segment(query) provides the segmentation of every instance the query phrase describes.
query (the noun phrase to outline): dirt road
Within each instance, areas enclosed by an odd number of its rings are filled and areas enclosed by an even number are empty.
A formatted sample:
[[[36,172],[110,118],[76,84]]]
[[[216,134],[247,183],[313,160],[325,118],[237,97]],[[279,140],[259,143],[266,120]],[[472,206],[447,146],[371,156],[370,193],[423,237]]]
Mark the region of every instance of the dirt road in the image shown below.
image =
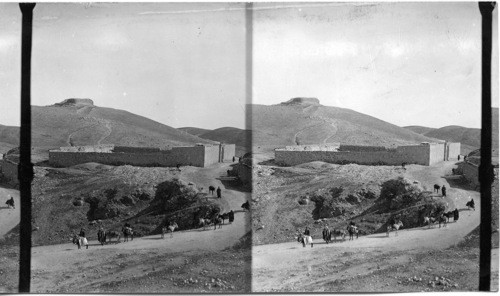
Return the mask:
[[[415,254],[423,250],[442,250],[458,243],[480,223],[480,201],[478,192],[458,187],[448,183],[444,176],[455,165],[451,161],[428,167],[412,165],[407,167],[406,177],[417,180],[426,188],[431,189],[436,182],[441,185],[445,184],[448,189],[447,199],[449,210],[457,207],[460,211],[460,219],[456,222],[449,223],[447,227],[440,228],[436,226],[430,229],[426,227],[399,230],[397,238],[393,231],[388,238],[385,233],[365,236],[356,240],[330,244],[326,244],[318,237],[313,238],[316,242],[312,249],[309,245],[305,248],[296,242],[253,246],[252,252],[253,292],[283,291],[402,291],[392,286],[377,287],[376,283],[372,286],[362,280],[344,288],[340,287],[336,281],[364,276],[371,277],[374,271],[390,267],[391,265],[411,263]],[[464,204],[473,197],[476,204],[476,211],[469,211]],[[495,267],[498,273],[498,261]]]
[[[20,223],[20,202],[19,191],[14,189],[2,188],[0,186],[0,239],[12,229]],[[5,202],[9,199],[8,195],[14,197],[15,205],[15,209],[9,209]]]
[[[32,247],[32,287],[31,291],[36,292],[96,292],[103,291],[100,287],[107,285],[123,286],[136,277],[144,274],[145,270],[151,271],[164,269],[169,265],[179,263],[185,255],[194,256],[219,252],[234,245],[250,228],[250,213],[241,210],[241,204],[248,200],[250,194],[225,187],[223,182],[218,179],[226,175],[228,164],[219,164],[208,168],[182,168],[180,177],[187,181],[195,183],[198,188],[202,187],[208,191],[208,185],[220,186],[223,191],[220,202],[226,212],[232,209],[235,213],[235,221],[216,229],[212,226],[205,230],[201,229],[174,232],[172,238],[168,233],[163,240],[159,235],[136,238],[132,241],[117,243],[112,243],[102,246],[95,241],[90,241],[89,249],[79,249],[71,243],[56,245]],[[139,291],[152,292],[167,292],[162,283],[157,286],[146,287]],[[138,292],[138,288],[128,292]],[[74,290],[76,286],[80,290]],[[166,263],[161,263],[168,259]]]

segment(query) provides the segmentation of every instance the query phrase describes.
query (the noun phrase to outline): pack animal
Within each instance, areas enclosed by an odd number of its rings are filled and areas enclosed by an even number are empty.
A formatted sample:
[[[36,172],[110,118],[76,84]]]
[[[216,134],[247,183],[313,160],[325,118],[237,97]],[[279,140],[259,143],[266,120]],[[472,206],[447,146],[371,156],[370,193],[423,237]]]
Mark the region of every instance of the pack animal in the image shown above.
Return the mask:
[[[213,195],[215,191],[216,188],[213,186],[209,186],[209,193],[211,193]]]
[[[174,230],[178,228],[178,224],[175,222],[171,223],[168,227],[168,228],[167,232],[170,232],[170,237],[172,238],[173,236],[173,232],[176,231]]]
[[[219,229],[221,229],[223,224],[223,222],[222,217],[221,219],[219,215],[218,215],[213,218],[212,222],[214,225],[214,230],[218,229],[217,228],[217,225],[219,225]]]
[[[349,225],[347,228],[347,230],[349,234],[349,240],[354,240],[354,235],[356,235],[356,239],[360,238],[359,237],[359,232],[358,227],[353,225]]]
[[[435,184],[434,187],[434,191],[432,192],[436,192],[439,193],[439,191],[441,187],[437,184]]]
[[[466,205],[470,211],[471,207],[475,212],[475,204],[473,199],[472,199],[466,203]]]
[[[388,238],[389,236],[390,231],[395,231],[395,236],[398,236],[398,230],[403,227],[403,225],[402,221],[398,221],[397,223],[390,225],[387,226],[387,234]]]
[[[432,225],[436,222],[436,219],[434,217],[426,216],[425,218],[424,216],[424,220],[423,222],[424,226],[427,225],[428,225],[429,230],[430,229]]]
[[[250,211],[250,206],[249,201],[245,201],[247,202],[243,203],[241,207],[246,210]]]
[[[302,242],[303,247],[306,247],[307,244],[310,244],[312,249],[314,243],[312,237],[308,235],[299,234],[298,240],[301,244]]]
[[[101,244],[102,245],[106,244],[107,235],[105,230],[103,229],[99,229],[99,230],[97,234],[98,240]]]
[[[337,240],[337,237],[341,238],[344,242],[346,237],[347,233],[345,230],[341,229],[333,229],[332,231],[334,242],[338,241]]]
[[[199,221],[199,226],[203,227],[203,230],[206,230],[206,226],[210,225],[211,223],[210,219],[200,218]]]

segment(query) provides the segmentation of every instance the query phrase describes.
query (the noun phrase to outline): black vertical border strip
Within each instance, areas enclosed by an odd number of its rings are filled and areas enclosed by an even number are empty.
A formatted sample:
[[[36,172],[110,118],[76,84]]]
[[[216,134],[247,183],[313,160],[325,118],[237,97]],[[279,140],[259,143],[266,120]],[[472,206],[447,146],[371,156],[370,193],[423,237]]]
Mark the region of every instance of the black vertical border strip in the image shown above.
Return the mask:
[[[245,27],[246,35],[245,46],[246,50],[245,55],[245,74],[246,82],[245,114],[245,128],[251,132],[246,134],[246,143],[251,152],[253,148],[252,123],[253,79],[253,3],[248,1],[245,5]],[[250,254],[250,264],[249,269],[250,273],[249,284],[249,289],[248,293],[252,293],[252,284],[253,278],[252,274],[253,266],[252,262],[253,238],[251,230],[252,228],[252,212],[249,210],[250,219],[250,223],[249,227],[250,231],[250,246],[249,250]],[[253,188],[253,181],[252,177],[253,173],[250,173],[250,179],[251,189],[250,198],[252,200]],[[253,170],[253,163],[250,169]],[[251,204],[251,200],[247,201]]]
[[[491,223],[491,217],[492,213],[491,209],[492,193],[491,187],[493,182],[494,174],[493,167],[491,161],[492,154],[491,150],[492,140],[492,135],[491,126],[492,122],[491,99],[491,71],[492,49],[492,13],[495,6],[495,2],[479,2],[479,7],[482,17],[482,65],[481,86],[482,108],[481,145],[481,162],[479,168],[479,176],[481,200],[480,246],[479,269],[479,291],[490,291],[491,263],[491,232],[492,228]]]
[[[31,220],[32,216],[31,191],[31,182],[33,178],[33,167],[31,160],[31,92],[31,60],[32,38],[32,26],[34,3],[19,3],[22,14],[22,31],[21,54],[21,117],[20,140],[20,161],[18,167],[18,175],[20,191],[20,212],[21,216],[20,227],[20,243],[19,292],[24,293],[30,292],[31,267]]]

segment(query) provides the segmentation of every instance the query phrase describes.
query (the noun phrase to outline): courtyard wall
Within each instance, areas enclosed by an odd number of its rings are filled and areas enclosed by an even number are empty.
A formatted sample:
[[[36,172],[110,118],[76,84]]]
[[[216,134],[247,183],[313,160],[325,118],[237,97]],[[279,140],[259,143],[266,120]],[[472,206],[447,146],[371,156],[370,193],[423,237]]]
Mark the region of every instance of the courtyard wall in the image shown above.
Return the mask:
[[[70,147],[62,147],[58,150],[53,150],[49,151],[49,163],[54,166],[59,167],[71,166],[84,163],[93,162],[114,165],[155,166],[160,166],[171,167],[179,165],[186,165],[204,167],[218,163],[221,159],[230,159],[234,156],[235,144],[225,144],[223,149],[218,145],[202,145],[179,147],[174,147],[170,149],[164,150],[158,148],[140,147],[133,147],[106,145]],[[220,154],[223,150],[223,155]]]
[[[390,149],[380,146],[362,146],[346,145],[336,146],[340,149],[333,149],[333,145],[321,150],[315,150],[316,147],[322,149],[320,145],[301,146],[300,148],[293,148],[289,149],[289,147],[275,150],[275,159],[276,163],[286,165],[295,165],[315,161],[321,161],[340,164],[351,163],[366,165],[382,164],[387,165],[400,165],[404,162],[410,164],[431,165],[443,160],[444,150],[444,144],[435,144],[423,143],[419,145],[400,146],[394,149]]]

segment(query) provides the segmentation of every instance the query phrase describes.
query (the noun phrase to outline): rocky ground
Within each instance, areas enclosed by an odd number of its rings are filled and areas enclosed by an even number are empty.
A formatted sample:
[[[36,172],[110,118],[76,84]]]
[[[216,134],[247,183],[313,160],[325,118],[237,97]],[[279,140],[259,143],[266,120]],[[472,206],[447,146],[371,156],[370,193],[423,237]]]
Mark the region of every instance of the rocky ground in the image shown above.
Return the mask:
[[[263,156],[256,155],[259,165],[254,173],[253,220],[252,290],[256,292],[406,292],[429,291],[478,291],[479,243],[478,233],[480,200],[478,193],[449,173],[456,163],[448,162],[429,167],[409,165],[405,171],[395,167],[349,165],[339,166],[316,162],[293,167],[277,167]],[[388,238],[379,226],[375,215],[363,223],[363,211],[370,199],[356,200],[357,207],[352,207],[348,200],[341,197],[345,211],[326,219],[314,220],[315,203],[299,204],[300,198],[312,192],[339,185],[355,193],[363,189],[379,194],[376,188],[388,178],[400,177],[417,181],[423,189],[432,192],[433,184],[445,184],[448,189],[447,197],[443,198],[440,194],[430,194],[435,200],[445,203],[448,209],[460,208],[460,221],[450,223],[446,228],[419,227],[401,230],[396,238],[392,232]],[[351,219],[362,224],[365,231],[358,240],[325,244],[321,238],[321,230],[325,222],[332,227],[344,228]],[[492,267],[492,290],[498,290],[498,231],[493,234]],[[315,243],[313,248],[304,248],[294,240],[296,228],[302,230],[309,225]],[[472,197],[476,202],[476,211],[468,211],[464,203]],[[493,211],[498,214],[498,202],[493,202]],[[493,187],[498,189],[498,177]]]

